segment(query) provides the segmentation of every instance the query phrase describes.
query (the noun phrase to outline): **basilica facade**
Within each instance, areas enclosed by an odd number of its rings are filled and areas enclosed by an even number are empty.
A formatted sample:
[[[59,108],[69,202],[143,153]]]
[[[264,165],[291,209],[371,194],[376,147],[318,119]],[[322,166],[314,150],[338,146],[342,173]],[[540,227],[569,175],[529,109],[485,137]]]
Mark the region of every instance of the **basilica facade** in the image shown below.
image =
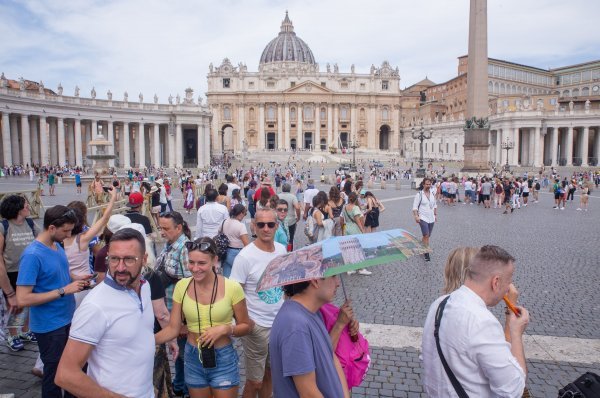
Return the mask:
[[[300,150],[324,151],[347,147],[352,143],[357,143],[362,150],[374,150],[397,151],[401,148],[400,125],[402,107],[415,100],[416,96],[402,97],[399,70],[385,61],[379,66],[372,65],[369,73],[358,73],[353,64],[347,71],[341,71],[337,64],[320,67],[308,45],[296,35],[293,24],[286,13],[278,35],[268,43],[261,55],[258,72],[249,72],[244,63],[233,64],[227,57],[217,66],[209,65],[207,101],[213,116],[211,130],[214,149],[227,151]]]

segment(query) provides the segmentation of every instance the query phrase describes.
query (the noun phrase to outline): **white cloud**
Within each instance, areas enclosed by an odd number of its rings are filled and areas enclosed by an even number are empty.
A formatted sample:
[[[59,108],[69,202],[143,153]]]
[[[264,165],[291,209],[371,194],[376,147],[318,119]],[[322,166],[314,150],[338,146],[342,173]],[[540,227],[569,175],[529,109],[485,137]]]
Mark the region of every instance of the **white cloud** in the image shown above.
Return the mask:
[[[3,39],[0,67],[11,79],[21,76],[34,80],[43,79],[47,87],[54,88],[61,82],[68,94],[78,85],[86,96],[93,86],[102,98],[109,88],[119,100],[126,90],[133,99],[141,91],[148,101],[156,92],[164,103],[169,94],[181,93],[190,85],[197,94],[206,92],[206,75],[209,63],[218,64],[227,56],[235,63],[245,62],[250,71],[256,71],[262,50],[277,34],[287,8],[296,32],[310,47],[323,70],[325,63],[338,63],[343,72],[355,63],[357,72],[367,72],[371,64],[380,65],[383,59],[400,68],[403,88],[427,76],[434,81],[440,82],[456,76],[457,57],[467,52],[469,2],[465,0],[394,1],[382,0],[368,3],[357,0],[224,1],[178,0],[171,1],[151,0],[96,1],[92,0],[28,0],[24,2],[15,0],[0,3],[0,34]],[[489,56],[544,68],[597,59],[600,36],[594,19],[600,14],[600,3],[581,0],[568,2],[555,0],[522,1],[512,0],[488,1]]]

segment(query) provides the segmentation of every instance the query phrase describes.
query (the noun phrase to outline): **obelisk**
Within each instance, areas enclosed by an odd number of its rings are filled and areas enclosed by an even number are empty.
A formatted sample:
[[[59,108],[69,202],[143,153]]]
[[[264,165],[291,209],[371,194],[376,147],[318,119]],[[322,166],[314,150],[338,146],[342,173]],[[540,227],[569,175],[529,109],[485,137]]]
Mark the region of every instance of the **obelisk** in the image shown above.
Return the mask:
[[[486,172],[489,167],[489,126],[487,122],[488,114],[488,93],[487,89],[488,73],[487,32],[487,0],[470,0],[469,36],[468,55],[467,88],[467,106],[464,142],[464,165],[463,172]],[[473,117],[481,122],[485,119],[485,123],[472,123]]]

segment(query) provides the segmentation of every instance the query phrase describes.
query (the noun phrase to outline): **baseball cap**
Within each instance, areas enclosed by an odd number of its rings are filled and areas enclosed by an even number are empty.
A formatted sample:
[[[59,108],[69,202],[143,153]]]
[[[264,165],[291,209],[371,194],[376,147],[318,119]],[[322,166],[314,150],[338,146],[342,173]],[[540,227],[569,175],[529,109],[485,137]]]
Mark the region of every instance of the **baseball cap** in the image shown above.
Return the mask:
[[[129,207],[136,207],[141,206],[144,200],[143,195],[139,192],[132,192],[129,196],[129,203],[126,205]]]
[[[131,224],[131,219],[123,215],[119,214],[115,214],[110,217],[107,224],[107,228],[110,232],[114,233],[120,229],[122,227],[126,225]]]

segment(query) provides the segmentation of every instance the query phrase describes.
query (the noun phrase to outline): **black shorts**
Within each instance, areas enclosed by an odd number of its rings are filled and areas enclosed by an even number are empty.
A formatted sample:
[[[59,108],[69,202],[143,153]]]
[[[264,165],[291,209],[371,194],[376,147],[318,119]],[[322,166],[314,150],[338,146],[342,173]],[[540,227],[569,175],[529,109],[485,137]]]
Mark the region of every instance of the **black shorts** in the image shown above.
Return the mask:
[[[557,192],[555,192],[554,195],[554,199],[557,200],[561,198],[562,194]]]
[[[524,197],[528,197],[529,196],[529,192],[523,192],[522,195]]]
[[[487,201],[491,200],[490,199],[490,195],[482,195],[481,194],[482,200]]]
[[[82,184],[80,183],[75,185],[77,186],[75,187],[81,188]]]

